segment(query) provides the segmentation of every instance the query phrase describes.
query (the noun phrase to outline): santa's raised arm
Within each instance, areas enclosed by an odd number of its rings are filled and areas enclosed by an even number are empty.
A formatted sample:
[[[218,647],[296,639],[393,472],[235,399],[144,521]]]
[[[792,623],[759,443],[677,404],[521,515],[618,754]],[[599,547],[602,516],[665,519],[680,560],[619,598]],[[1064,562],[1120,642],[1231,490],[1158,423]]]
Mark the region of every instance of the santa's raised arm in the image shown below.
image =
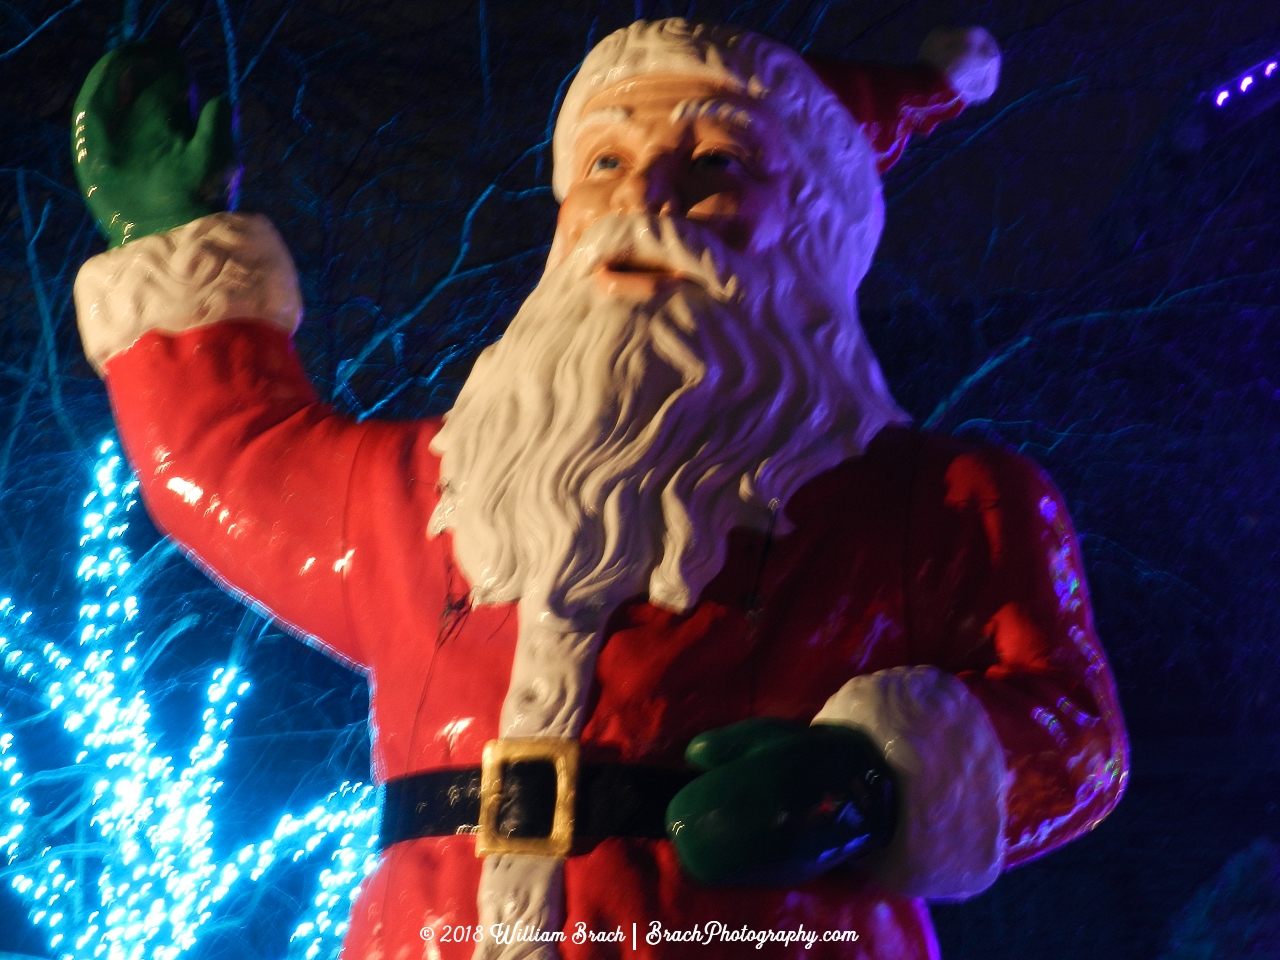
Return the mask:
[[[318,400],[289,345],[302,308],[290,254],[264,217],[217,211],[217,188],[230,157],[225,108],[216,101],[189,124],[173,106],[186,93],[180,63],[156,47],[123,47],[99,63],[77,102],[73,148],[85,197],[114,247],[85,264],[75,289],[85,352],[103,376],[151,517],[217,580],[371,680],[375,776],[385,786],[382,862],[353,909],[345,955],[468,957],[594,957],[614,948],[580,934],[624,932],[642,957],[741,956],[745,932],[815,930],[819,940],[769,946],[787,956],[923,960],[937,953],[923,898],[973,896],[1007,867],[1044,853],[1094,826],[1118,801],[1127,777],[1127,746],[1112,679],[1093,629],[1079,552],[1062,499],[1038,467],[1010,452],[914,431],[890,395],[858,322],[854,296],[883,228],[880,176],[907,140],[994,92],[1000,56],[983,30],[935,33],[913,67],[807,63],[789,49],[749,32],[670,21],[632,24],[594,48],[567,93],[553,139],[559,219],[545,274],[499,341],[483,353],[445,420],[355,423]]]

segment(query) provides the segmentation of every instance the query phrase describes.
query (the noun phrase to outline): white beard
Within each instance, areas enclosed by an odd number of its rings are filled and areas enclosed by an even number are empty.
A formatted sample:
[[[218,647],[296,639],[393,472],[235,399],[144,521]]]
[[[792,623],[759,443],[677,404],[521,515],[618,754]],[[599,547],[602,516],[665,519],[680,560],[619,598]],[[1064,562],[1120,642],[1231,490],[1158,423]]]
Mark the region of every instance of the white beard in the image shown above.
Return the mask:
[[[478,604],[528,600],[576,630],[595,631],[618,603],[640,593],[667,609],[686,610],[723,565],[726,536],[733,526],[762,527],[804,482],[861,451],[883,425],[907,420],[890,396],[844,289],[818,264],[801,263],[787,237],[763,252],[733,253],[708,231],[686,220],[609,216],[594,223],[564,262],[546,272],[501,339],[483,352],[432,447],[442,455],[443,493],[429,532],[453,531],[454,551]],[[692,280],[643,303],[600,292],[592,274],[601,264],[622,259],[663,264]]]
[[[851,306],[837,310],[829,281],[782,252],[785,241],[765,253],[734,254],[697,226],[684,221],[631,217],[600,219],[559,266],[546,272],[501,339],[483,352],[432,447],[442,456],[442,496],[430,524],[431,535],[452,529],[454,553],[479,604],[520,600],[518,636],[498,736],[576,738],[581,730],[605,619],[616,604],[639,593],[670,609],[686,610],[721,567],[730,528],[767,525],[789,498],[806,480],[861,452],[883,424],[906,419],[891,399]],[[532,929],[558,929],[563,921],[561,862],[550,857],[509,855],[487,856],[476,900],[481,924],[522,922]],[[620,260],[665,265],[691,279],[647,303],[602,294],[593,274],[601,264]],[[473,960],[557,960],[551,946],[500,946],[488,941],[477,946]]]

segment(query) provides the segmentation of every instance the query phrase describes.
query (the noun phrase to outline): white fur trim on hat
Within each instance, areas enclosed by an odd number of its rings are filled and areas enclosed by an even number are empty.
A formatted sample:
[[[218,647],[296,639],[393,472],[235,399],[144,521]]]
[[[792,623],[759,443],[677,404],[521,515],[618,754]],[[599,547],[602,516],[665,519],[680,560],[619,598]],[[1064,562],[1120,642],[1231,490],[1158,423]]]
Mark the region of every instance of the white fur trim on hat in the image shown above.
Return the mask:
[[[77,319],[86,356],[100,375],[107,360],[153,329],[175,333],[227,319],[256,318],[292,334],[301,319],[302,305],[295,268],[284,242],[266,217],[254,214],[219,213],[204,217],[167,232],[147,236],[89,259],[80,270],[74,288]]]
[[[1001,63],[1001,55],[996,41],[988,31],[980,27],[952,29],[934,29],[925,39],[920,50],[920,59],[941,71],[966,104],[981,103],[993,95],[998,85]]]
[[[866,863],[878,880],[894,891],[925,898],[966,898],[988,888],[998,876],[1004,859],[1007,773],[1000,744],[983,706],[956,677],[930,666],[899,667],[852,679],[831,697],[812,722],[848,725],[865,731],[883,752],[895,776],[899,794],[899,812],[894,837],[886,851]]]
[[[610,35],[590,51],[569,88],[557,119],[553,140],[553,192],[562,201],[573,180],[572,153],[577,125],[590,98],[632,77],[656,73],[670,73],[718,81],[728,90],[768,104],[783,123],[784,134],[803,144],[818,170],[838,170],[849,176],[863,153],[870,157],[870,148],[856,122],[795,50],[760,35],[727,25],[691,24],[677,17],[653,22],[639,21]]]

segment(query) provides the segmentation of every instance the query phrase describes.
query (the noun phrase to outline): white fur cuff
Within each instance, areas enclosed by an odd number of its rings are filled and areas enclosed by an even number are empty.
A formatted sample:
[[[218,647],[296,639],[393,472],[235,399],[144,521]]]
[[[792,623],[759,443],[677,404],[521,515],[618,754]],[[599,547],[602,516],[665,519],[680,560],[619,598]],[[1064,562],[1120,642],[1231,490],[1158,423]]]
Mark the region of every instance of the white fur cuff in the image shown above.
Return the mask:
[[[301,319],[302,306],[294,264],[279,234],[264,216],[253,214],[220,213],[204,217],[167,232],[148,236],[89,259],[79,271],[73,292],[84,352],[100,375],[106,360],[154,329],[175,333],[227,319],[256,318],[292,333]]]
[[[920,51],[920,59],[943,72],[952,87],[966,103],[980,103],[990,98],[997,88],[1001,64],[1001,56],[997,43],[990,33],[981,27],[953,29],[935,29],[925,38]]]
[[[1004,857],[1004,842],[1006,769],[1000,743],[982,705],[957,678],[932,666],[900,667],[854,678],[830,698],[813,722],[848,725],[865,731],[882,750],[896,777],[899,794],[899,814],[895,835],[888,848],[868,864],[878,880],[897,892],[924,898],[966,898],[987,889],[999,875]]]

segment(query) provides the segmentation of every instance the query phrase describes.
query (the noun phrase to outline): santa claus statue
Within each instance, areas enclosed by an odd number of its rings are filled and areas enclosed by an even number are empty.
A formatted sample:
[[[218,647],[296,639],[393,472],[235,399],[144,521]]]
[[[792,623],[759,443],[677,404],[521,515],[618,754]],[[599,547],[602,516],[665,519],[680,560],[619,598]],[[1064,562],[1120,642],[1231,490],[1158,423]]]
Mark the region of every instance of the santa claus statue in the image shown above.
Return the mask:
[[[768,955],[919,960],[938,956],[925,900],[974,896],[1001,873],[1091,829],[1118,801],[1127,777],[1127,746],[1112,679],[1094,632],[1078,548],[1062,499],[1038,467],[1008,451],[913,430],[890,394],[857,320],[854,295],[882,232],[881,176],[908,138],[994,92],[1000,54],[982,29],[935,32],[912,67],[808,63],[790,49],[748,31],[669,20],[637,23],[606,38],[588,55],[561,108],[553,139],[558,225],[544,275],[499,341],[481,354],[452,411],[442,419],[358,423],[318,400],[289,343],[303,312],[295,270],[281,238],[263,216],[217,211],[230,155],[226,105],[216,100],[191,121],[180,59],[150,46],[120,48],[95,67],[77,103],[72,147],[85,197],[114,247],[83,266],[74,291],[85,351],[102,376],[152,518],[213,578],[370,681],[375,778],[385,787],[381,863],[353,906],[345,957],[739,957],[763,940]]]

